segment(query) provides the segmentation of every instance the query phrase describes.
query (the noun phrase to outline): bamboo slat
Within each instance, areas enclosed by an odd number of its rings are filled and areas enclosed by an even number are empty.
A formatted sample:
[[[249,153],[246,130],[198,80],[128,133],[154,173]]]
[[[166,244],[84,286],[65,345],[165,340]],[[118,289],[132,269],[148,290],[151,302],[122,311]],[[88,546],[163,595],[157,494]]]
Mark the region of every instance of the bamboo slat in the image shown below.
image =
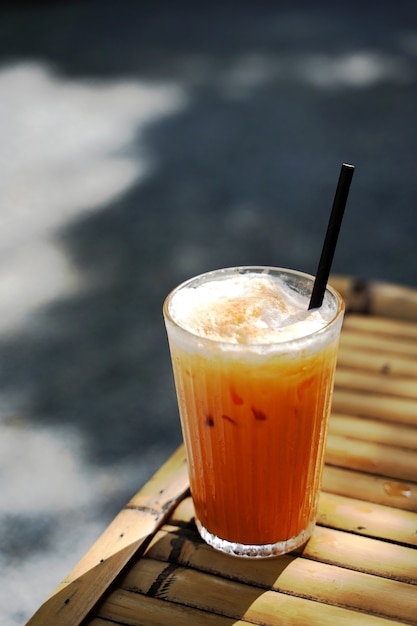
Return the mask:
[[[402,398],[406,398],[417,399],[417,379],[411,378],[394,378],[382,373],[372,373],[360,371],[360,372],[340,367],[336,370],[335,381],[335,385],[340,389],[348,389],[368,392],[370,394],[381,394]]]
[[[374,442],[413,450],[417,450],[417,429],[399,424],[393,424],[376,420],[355,417],[333,413],[329,422],[329,433],[336,435],[343,436],[348,438]]]
[[[413,426],[417,426],[417,415],[416,404],[414,400],[406,398],[396,398],[383,394],[375,394],[369,395],[365,392],[360,392],[356,390],[346,389],[341,389],[335,386],[332,403],[332,408],[335,413],[339,413],[378,419],[395,423]]]
[[[322,492],[320,499],[318,521],[320,525],[371,537],[394,542],[404,545],[417,547],[417,513],[406,511],[342,496]]]
[[[193,626],[248,626],[249,622],[219,615],[164,599],[151,597],[140,594],[136,591],[131,591],[120,588],[110,593],[105,603],[96,611],[100,617],[100,622],[96,624],[97,617],[88,622],[89,626],[109,626],[121,623],[125,626],[162,626],[166,625]]]
[[[376,353],[395,356],[408,357],[415,359],[417,358],[417,351],[416,342],[406,338],[396,338],[386,335],[379,334],[359,333],[355,330],[350,330],[347,322],[345,322],[340,342],[342,347],[347,347],[354,348],[360,351],[370,351]]]
[[[339,566],[345,568],[363,572],[392,580],[396,580],[417,585],[417,553],[415,549],[379,540],[340,531],[333,529],[317,526],[312,537],[305,547],[303,553],[305,557]]]
[[[413,355],[403,357],[385,353],[384,351],[378,353],[358,350],[358,348],[346,346],[344,340],[341,339],[338,356],[338,367],[349,368],[356,371],[369,371],[381,373],[385,375],[389,374],[392,377],[403,377],[407,380],[412,379],[417,380],[417,361]]]
[[[380,282],[372,282],[360,280],[350,277],[332,275],[329,282],[333,286],[341,293],[346,303],[347,311],[351,311],[367,315],[388,317],[394,319],[417,321],[417,290],[410,287]]]
[[[389,617],[399,617],[410,620],[417,615],[417,595],[415,586],[355,571],[293,555],[286,555],[279,559],[267,560],[255,563],[230,558],[221,554],[213,554],[208,547],[201,544],[195,534],[179,535],[175,531],[167,532],[163,529],[157,534],[147,550],[146,557],[166,563],[175,564],[254,586],[337,606]],[[120,583],[125,588],[133,588],[137,583],[131,573]],[[393,595],[392,601],[381,607],[380,596],[386,594]]]
[[[417,586],[417,550],[413,547],[405,546],[390,542],[384,539],[373,538],[328,527],[318,525],[312,537],[302,550],[303,557],[338,566],[343,568],[412,584]],[[193,504],[191,498],[187,498],[180,503],[171,516],[170,523],[174,529],[180,527],[194,530],[192,522],[194,514]],[[266,567],[267,560],[249,565],[257,572],[260,567]],[[321,502],[320,515],[326,515],[326,510]],[[216,556],[211,550],[211,559]],[[237,563],[242,563],[240,558]]]
[[[406,481],[413,481],[417,476],[417,456],[414,451],[376,443],[356,440],[353,446],[350,439],[329,433],[327,443],[325,459],[327,464],[350,468],[364,472],[388,477]]]
[[[293,553],[275,559],[257,560],[238,559],[214,551],[198,537],[182,448],[130,502],[27,626],[165,626],[177,624],[184,626],[247,626],[251,624],[294,626],[342,626],[356,624],[363,626],[417,625],[417,290],[332,276],[331,282],[346,298],[347,308],[340,344],[317,525],[310,541]]]
[[[374,315],[367,315],[349,314],[344,318],[344,331],[355,331],[362,334],[385,336],[416,342],[417,340],[417,310],[414,321],[407,321],[383,317],[378,317]]]
[[[323,492],[320,499],[318,514],[318,523],[331,529],[335,529],[382,540],[377,542],[374,546],[380,546],[382,541],[388,541],[395,542],[413,549],[417,544],[417,513],[409,512],[356,499]],[[192,522],[194,515],[194,510],[191,498],[186,498],[178,506],[173,513],[169,523],[174,532],[179,527],[194,529]],[[417,576],[417,550],[414,554],[415,559],[415,576]],[[261,565],[256,564],[255,572]],[[414,553],[411,549],[409,555]],[[165,524],[164,529],[169,527]]]
[[[129,570],[120,582],[122,586],[143,594],[151,592],[154,597],[160,597],[165,600],[234,619],[242,619],[257,624],[271,624],[271,616],[277,616],[276,624],[282,623],[294,625],[302,623],[318,626],[350,625],[360,619],[362,626],[387,626],[385,618],[308,599],[246,584],[186,567],[178,566],[147,558],[141,560]],[[406,597],[411,599],[411,594],[405,594]]]
[[[102,596],[110,584],[130,559],[146,542],[149,536],[159,528],[166,519],[172,506],[183,497],[188,488],[187,468],[183,448],[179,449],[119,514],[94,545],[91,549],[56,590],[47,603],[43,604],[26,626],[73,626],[81,621]]]
[[[323,491],[384,505],[409,511],[417,512],[417,483],[377,476],[343,468],[328,466],[324,467],[322,487]]]

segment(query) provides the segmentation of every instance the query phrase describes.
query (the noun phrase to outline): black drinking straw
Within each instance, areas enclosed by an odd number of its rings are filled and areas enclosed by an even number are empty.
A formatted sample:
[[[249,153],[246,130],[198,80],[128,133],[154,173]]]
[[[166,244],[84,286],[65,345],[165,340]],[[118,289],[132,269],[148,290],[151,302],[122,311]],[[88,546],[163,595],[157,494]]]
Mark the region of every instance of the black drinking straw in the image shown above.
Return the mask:
[[[343,163],[341,169],[340,174],[325,238],[313,288],[309,305],[309,309],[319,308],[322,304],[332,264],[337,242],[352,179],[355,167],[349,164]]]

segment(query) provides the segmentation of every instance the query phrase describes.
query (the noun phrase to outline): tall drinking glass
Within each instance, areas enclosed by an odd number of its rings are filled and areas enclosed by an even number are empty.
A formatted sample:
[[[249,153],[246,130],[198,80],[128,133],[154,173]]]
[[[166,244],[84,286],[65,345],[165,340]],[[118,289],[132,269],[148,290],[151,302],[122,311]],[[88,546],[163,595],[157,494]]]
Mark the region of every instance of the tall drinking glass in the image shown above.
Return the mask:
[[[170,349],[197,527],[203,539],[214,548],[237,556],[266,557],[286,553],[305,543],[312,533],[315,525],[338,344],[344,310],[343,300],[336,291],[328,286],[321,309],[307,311],[314,277],[288,269],[257,267],[237,267],[210,272],[190,279],[172,291],[164,303],[164,315]]]

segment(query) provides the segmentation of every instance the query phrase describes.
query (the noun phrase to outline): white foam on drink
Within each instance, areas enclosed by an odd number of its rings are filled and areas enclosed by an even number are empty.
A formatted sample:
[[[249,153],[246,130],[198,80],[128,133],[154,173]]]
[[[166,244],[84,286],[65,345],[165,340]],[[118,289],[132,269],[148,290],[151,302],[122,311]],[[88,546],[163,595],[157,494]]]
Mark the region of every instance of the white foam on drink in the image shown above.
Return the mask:
[[[278,278],[267,274],[245,273],[205,282],[194,283],[184,286],[175,293],[170,304],[170,314],[175,322],[183,328],[196,335],[213,340],[237,344],[269,344],[304,337],[324,327],[334,316],[335,309],[325,303],[320,309],[308,311],[309,298],[296,292]]]

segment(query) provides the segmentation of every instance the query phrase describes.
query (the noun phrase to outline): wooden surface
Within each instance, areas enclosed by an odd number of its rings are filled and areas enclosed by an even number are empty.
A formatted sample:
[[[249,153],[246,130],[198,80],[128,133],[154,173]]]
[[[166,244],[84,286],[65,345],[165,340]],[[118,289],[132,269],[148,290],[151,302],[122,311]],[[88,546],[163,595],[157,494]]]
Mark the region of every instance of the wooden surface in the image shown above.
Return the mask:
[[[137,626],[181,625],[186,626],[221,626],[253,624],[297,626],[417,624],[417,291],[396,286],[360,283],[344,278],[333,278],[332,283],[343,292],[348,310],[341,339],[318,523],[312,538],[303,548],[287,556],[259,561],[245,560],[220,554],[202,543],[194,526],[192,501],[189,496],[184,453],[181,447],[159,472],[127,505],[74,570],[32,618],[27,626],[108,626],[114,624]]]

